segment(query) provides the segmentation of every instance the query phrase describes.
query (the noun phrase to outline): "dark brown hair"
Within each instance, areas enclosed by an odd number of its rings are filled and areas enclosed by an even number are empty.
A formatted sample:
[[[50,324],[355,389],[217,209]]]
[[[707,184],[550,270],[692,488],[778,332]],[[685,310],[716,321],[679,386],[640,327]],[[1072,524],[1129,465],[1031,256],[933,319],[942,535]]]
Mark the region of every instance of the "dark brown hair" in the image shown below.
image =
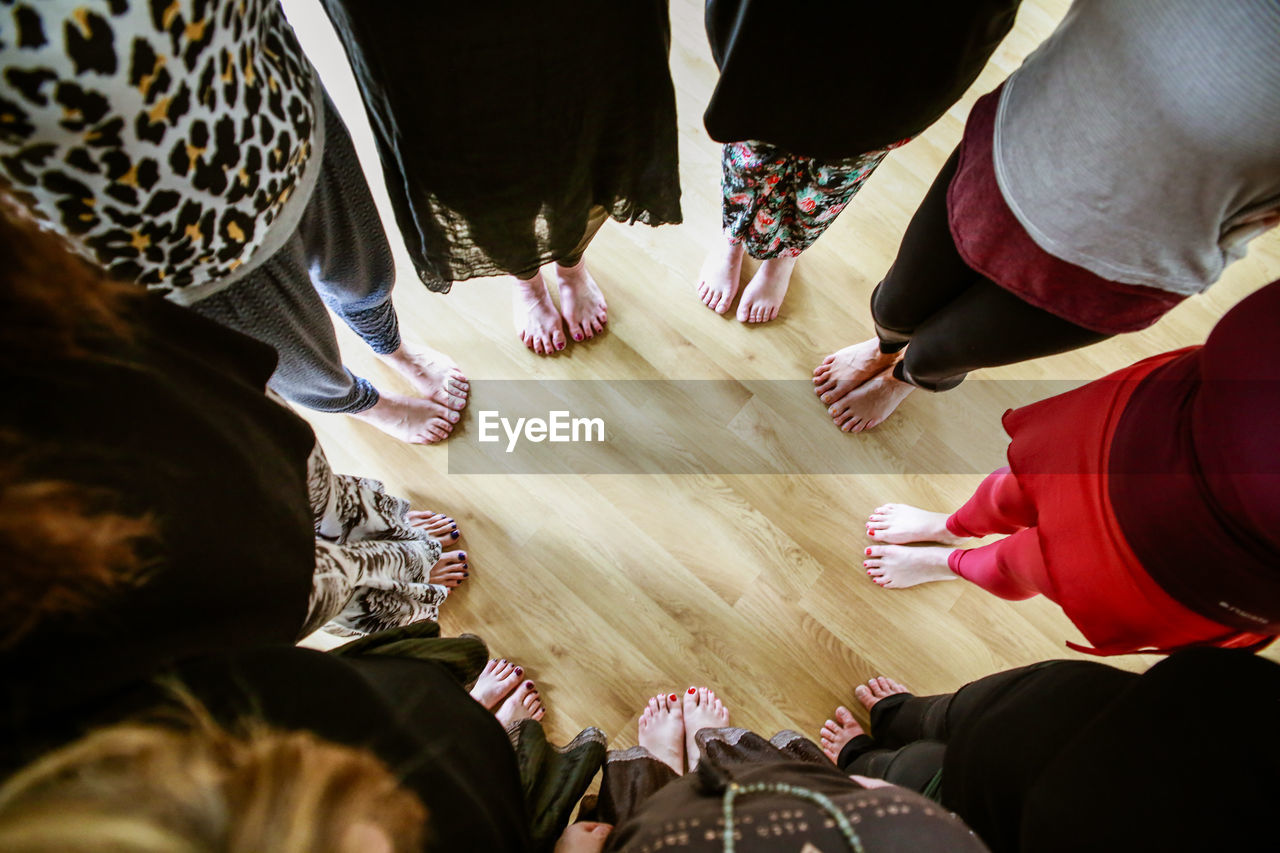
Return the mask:
[[[135,546],[152,532],[151,520],[103,510],[105,496],[70,483],[29,477],[22,463],[38,448],[41,456],[58,452],[38,437],[0,433],[0,626],[0,648],[14,643],[47,616],[85,610],[113,589],[139,581],[143,567]],[[137,297],[137,287],[111,282],[70,251],[59,237],[39,229],[10,198],[0,191],[0,371],[29,359],[94,358],[94,342],[129,336],[128,304]]]

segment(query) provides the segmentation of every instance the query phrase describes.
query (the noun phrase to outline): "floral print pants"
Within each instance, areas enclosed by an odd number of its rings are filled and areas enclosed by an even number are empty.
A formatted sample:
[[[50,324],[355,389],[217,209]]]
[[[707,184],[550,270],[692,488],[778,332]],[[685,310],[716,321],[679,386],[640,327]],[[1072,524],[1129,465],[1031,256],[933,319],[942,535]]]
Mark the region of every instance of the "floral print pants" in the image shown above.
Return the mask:
[[[757,260],[797,256],[814,243],[835,219],[889,152],[911,140],[905,139],[883,148],[867,152],[853,158],[834,161],[821,161],[793,154],[776,146],[756,141],[735,142],[724,145],[722,158],[723,228],[731,243],[743,243],[748,253]]]

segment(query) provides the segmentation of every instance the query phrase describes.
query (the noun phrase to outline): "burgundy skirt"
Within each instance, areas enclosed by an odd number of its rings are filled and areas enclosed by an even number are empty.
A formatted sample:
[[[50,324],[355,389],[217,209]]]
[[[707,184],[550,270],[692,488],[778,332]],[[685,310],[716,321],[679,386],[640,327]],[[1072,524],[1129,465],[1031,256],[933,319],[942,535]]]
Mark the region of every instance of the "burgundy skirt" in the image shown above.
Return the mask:
[[[1025,301],[1074,324],[1104,334],[1118,334],[1146,329],[1186,297],[1154,288],[1109,281],[1049,253],[1036,244],[1008,206],[997,183],[993,158],[995,119],[1002,86],[978,99],[968,119],[961,144],[958,169],[948,189],[948,219],[955,246],[967,265]]]

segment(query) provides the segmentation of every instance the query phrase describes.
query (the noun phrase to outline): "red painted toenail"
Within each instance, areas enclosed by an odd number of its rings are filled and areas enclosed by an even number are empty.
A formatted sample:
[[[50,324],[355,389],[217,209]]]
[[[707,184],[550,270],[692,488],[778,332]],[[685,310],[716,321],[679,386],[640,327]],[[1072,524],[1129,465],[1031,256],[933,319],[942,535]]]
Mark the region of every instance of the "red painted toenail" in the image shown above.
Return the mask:
[[[675,702],[678,698],[676,694],[673,693],[668,696],[670,702]]]
[[[533,681],[528,681],[524,684],[526,688],[531,689],[535,686]]]
[[[869,536],[874,537],[876,535],[874,530],[869,530],[868,533]]]
[[[691,686],[688,690],[687,692],[691,695],[696,694],[697,691],[696,688]]]
[[[866,556],[870,556],[871,554],[871,548],[867,547],[864,552]]]
[[[515,673],[516,673],[518,677],[523,675],[523,668],[518,666],[515,669]]]

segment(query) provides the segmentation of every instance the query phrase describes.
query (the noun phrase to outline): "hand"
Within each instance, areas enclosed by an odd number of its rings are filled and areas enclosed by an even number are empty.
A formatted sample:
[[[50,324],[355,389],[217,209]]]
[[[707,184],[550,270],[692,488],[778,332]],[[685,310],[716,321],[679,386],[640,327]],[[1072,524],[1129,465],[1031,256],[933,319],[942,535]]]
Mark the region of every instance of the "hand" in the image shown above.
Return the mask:
[[[852,774],[848,778],[860,784],[866,789],[890,787],[899,787],[882,779]]]
[[[556,844],[553,853],[600,853],[604,848],[608,836],[614,827],[609,824],[594,822],[580,822],[568,826]]]

